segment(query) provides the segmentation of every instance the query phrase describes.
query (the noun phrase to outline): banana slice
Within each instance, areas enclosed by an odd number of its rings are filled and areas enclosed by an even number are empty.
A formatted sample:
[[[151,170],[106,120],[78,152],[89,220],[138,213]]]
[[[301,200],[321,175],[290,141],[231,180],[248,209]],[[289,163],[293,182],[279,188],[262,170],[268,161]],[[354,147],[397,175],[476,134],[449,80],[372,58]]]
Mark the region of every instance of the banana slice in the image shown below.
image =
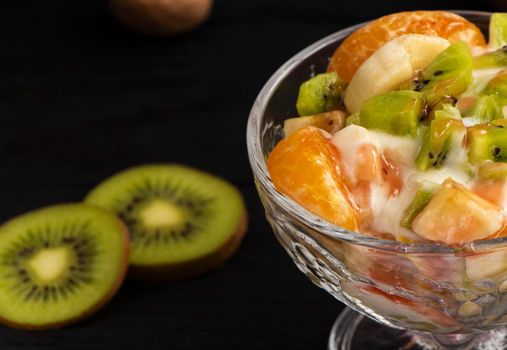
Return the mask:
[[[407,34],[396,38],[388,42],[382,46],[360,66],[358,70],[352,79],[346,91],[344,102],[348,110],[352,113],[358,112],[360,110],[362,103],[371,97],[394,89],[400,84],[412,78],[418,70],[422,70],[441,52],[447,48],[451,43],[447,40],[439,37],[417,34]]]

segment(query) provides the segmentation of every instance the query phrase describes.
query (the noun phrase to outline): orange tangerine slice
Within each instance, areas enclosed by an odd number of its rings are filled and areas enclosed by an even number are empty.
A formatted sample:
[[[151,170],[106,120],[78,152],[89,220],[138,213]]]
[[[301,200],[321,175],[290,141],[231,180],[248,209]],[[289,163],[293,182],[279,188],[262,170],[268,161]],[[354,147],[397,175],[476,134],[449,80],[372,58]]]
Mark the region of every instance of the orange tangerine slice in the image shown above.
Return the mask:
[[[339,164],[339,155],[338,151],[329,139],[329,135],[315,127],[311,126],[299,130],[288,137],[279,142],[268,157],[267,164],[271,179],[277,189],[291,198],[308,210],[333,224],[356,231],[358,224],[355,209],[349,199],[349,191],[342,179]]]
[[[461,16],[445,11],[413,11],[409,12],[401,12],[384,16],[367,24],[350,35],[335,51],[328,66],[328,72],[336,71],[341,79],[350,82],[360,65],[385,43],[396,37],[406,34],[422,34],[442,37],[452,42],[463,41],[472,47],[484,47],[486,43],[483,35],[478,27]]]

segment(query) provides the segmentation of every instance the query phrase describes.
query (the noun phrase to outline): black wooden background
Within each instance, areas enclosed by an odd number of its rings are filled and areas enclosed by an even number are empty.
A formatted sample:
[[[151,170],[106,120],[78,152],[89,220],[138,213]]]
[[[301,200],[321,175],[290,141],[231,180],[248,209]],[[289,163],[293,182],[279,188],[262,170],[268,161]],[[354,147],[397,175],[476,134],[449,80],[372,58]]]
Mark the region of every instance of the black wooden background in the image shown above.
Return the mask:
[[[123,168],[147,162],[180,162],[218,174],[236,184],[245,196],[251,218],[249,232],[238,252],[223,268],[190,281],[175,283],[145,284],[127,281],[112,302],[91,318],[64,330],[31,333],[0,327],[0,349],[321,349],[325,348],[330,327],[343,306],[329,295],[311,284],[296,268],[272,235],[253,185],[245,146],[245,128],[250,107],[263,84],[280,65],[298,51],[321,37],[355,23],[396,11],[412,9],[460,8],[492,10],[484,1],[387,1],[217,0],[210,20],[195,32],[172,39],[150,38],[125,30],[111,16],[105,1],[92,0],[70,1],[18,1],[2,2],[0,17],[0,220],[52,203],[78,201],[100,180]]]

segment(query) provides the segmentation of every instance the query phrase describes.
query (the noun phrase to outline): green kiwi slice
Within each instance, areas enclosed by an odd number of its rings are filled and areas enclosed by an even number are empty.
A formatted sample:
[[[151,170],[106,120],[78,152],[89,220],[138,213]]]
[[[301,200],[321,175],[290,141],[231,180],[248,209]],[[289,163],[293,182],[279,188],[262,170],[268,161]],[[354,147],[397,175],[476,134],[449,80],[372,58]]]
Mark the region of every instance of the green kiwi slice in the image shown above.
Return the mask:
[[[57,328],[73,322],[91,314],[110,299],[122,283],[128,266],[128,236],[126,228],[116,216],[104,210],[85,204],[64,204],[40,209],[17,217],[4,224],[0,229],[0,321],[10,326],[27,329],[38,329]]]
[[[319,74],[301,84],[296,104],[296,107],[300,116],[309,116],[343,108],[343,97],[346,87],[346,83],[341,80],[335,72]]]
[[[403,215],[401,220],[400,225],[406,228],[411,229],[412,223],[415,218],[424,208],[431,199],[436,189],[435,186],[430,185],[426,185],[417,190],[414,196],[412,201],[406,209]]]
[[[363,105],[356,120],[351,120],[352,123],[356,122],[360,125],[368,129],[377,130],[400,136],[408,135],[414,137],[417,135],[417,130],[422,113],[423,115],[424,99],[422,94],[414,91],[406,90],[400,90],[389,92],[375,96],[367,100]]]
[[[85,202],[110,210],[119,216],[128,227],[131,237],[130,274],[135,277],[147,280],[179,279],[193,276],[221,264],[236,250],[246,229],[246,212],[242,197],[235,187],[217,177],[184,166],[173,164],[162,164],[140,166],[123,171],[104,181],[89,193]]]
[[[424,93],[425,99],[429,109],[433,109],[437,105],[440,100],[452,97],[456,97],[465,91],[472,82],[473,60],[470,50],[464,42],[456,42],[440,53],[419,75],[413,82],[415,90]]]
[[[460,118],[459,111],[450,105],[444,105],[443,108],[435,113],[435,118],[431,121],[430,126],[425,126],[421,127],[422,143],[415,160],[417,167],[420,171],[424,171],[430,168],[440,168],[445,161],[448,155],[452,150],[456,150],[464,146],[467,131],[465,126]]]

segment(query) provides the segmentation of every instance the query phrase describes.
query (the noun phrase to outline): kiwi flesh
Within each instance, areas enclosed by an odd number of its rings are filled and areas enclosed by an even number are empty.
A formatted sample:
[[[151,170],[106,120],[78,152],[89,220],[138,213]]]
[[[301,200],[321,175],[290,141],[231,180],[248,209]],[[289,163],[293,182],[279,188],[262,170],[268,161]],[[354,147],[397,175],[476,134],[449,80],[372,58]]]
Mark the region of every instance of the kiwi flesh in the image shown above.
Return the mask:
[[[478,97],[471,107],[467,109],[464,113],[464,117],[472,117],[482,122],[486,122],[491,121],[495,119],[503,118],[503,114],[501,105],[499,97],[495,95],[483,95]]]
[[[471,127],[467,129],[468,156],[470,163],[475,164],[487,160],[493,160],[494,154],[498,152],[491,150],[491,140],[488,134],[489,125],[485,124],[480,124]]]
[[[115,293],[123,281],[128,265],[129,240],[126,228],[116,216],[104,210],[85,204],[63,204],[40,209],[12,219],[0,227],[0,289],[0,321],[12,327],[26,329],[42,329],[59,328],[90,315],[106,303]]]
[[[415,161],[419,170],[423,171],[432,168],[440,168],[445,161],[449,152],[464,146],[464,141],[466,137],[466,129],[462,121],[456,118],[452,113],[444,110],[451,108],[445,108],[439,113],[437,112],[429,127],[425,126],[422,130],[422,143]]]
[[[507,46],[504,46],[499,49],[494,51],[485,53],[481,55],[474,57],[473,60],[474,68],[479,69],[483,69],[499,67],[507,67]]]
[[[361,125],[359,124],[360,122],[359,117],[360,113],[359,112],[355,112],[357,113],[352,114],[347,117],[345,122],[345,126],[354,125]]]
[[[346,87],[346,83],[341,80],[335,72],[319,74],[301,84],[296,104],[297,110],[300,116],[306,116],[313,115],[339,109],[343,109],[343,97]]]
[[[131,249],[129,274],[133,277],[146,280],[171,280],[188,278],[211,269],[223,263],[237,248],[246,230],[246,211],[241,194],[230,184],[219,178],[191,168],[175,164],[156,164],[136,167],[121,172],[102,182],[87,195],[85,202],[109,210],[119,216],[128,227],[131,237]]]
[[[411,229],[412,223],[415,218],[424,208],[431,199],[437,187],[438,186],[425,186],[427,187],[422,187],[415,193],[414,197],[409,205],[404,212],[401,222],[401,226],[406,228]]]
[[[421,123],[428,124],[434,119],[436,114],[442,114],[444,111],[445,113],[452,112],[454,115],[456,111],[460,112],[457,108],[453,109],[457,104],[458,99],[453,96],[444,96],[436,102],[433,106],[425,105],[425,115],[424,115]],[[459,118],[461,118],[461,114],[459,114]],[[454,107],[449,109],[449,106]]]
[[[502,106],[507,104],[507,70],[503,70],[498,73],[489,81],[484,89],[480,93],[481,96],[495,96],[498,100]]]
[[[475,164],[484,161],[489,160],[497,162],[507,162],[507,119],[498,119],[488,123],[481,124],[468,128],[467,132],[468,152],[468,157],[470,162]]]
[[[490,18],[489,33],[489,43],[490,47],[495,48],[504,47],[507,43],[507,13],[493,13]]]
[[[462,42],[457,42],[452,44],[435,58],[430,65],[423,70],[414,82],[414,89],[423,93],[425,97],[428,108],[431,109],[442,99],[450,96],[456,97],[467,89],[472,82],[473,61],[470,50],[466,44]]]
[[[416,136],[420,119],[423,112],[424,98],[422,94],[414,91],[406,90],[397,90],[375,96],[367,100],[363,105],[356,120],[350,121],[368,129],[378,130],[400,136]]]

